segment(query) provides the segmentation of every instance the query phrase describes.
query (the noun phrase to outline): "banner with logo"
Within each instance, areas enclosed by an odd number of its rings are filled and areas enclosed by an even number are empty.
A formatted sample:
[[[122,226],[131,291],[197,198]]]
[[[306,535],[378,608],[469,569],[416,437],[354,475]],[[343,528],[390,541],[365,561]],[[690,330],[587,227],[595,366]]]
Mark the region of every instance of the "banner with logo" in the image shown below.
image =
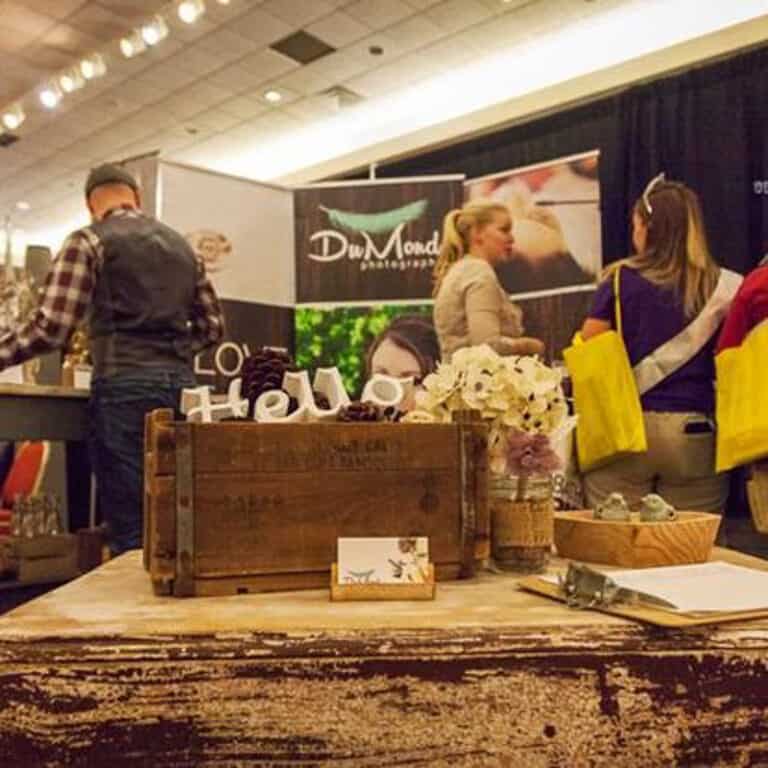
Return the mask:
[[[294,292],[293,259],[293,204],[291,190],[177,164],[160,162],[160,218],[181,233],[204,261],[210,279],[221,301],[226,323],[226,338],[216,346],[198,355],[195,360],[195,374],[201,384],[212,384],[220,392],[230,379],[239,375],[243,360],[262,346],[281,347],[293,352],[293,314]]]
[[[462,205],[462,176],[456,176],[330,183],[295,189],[294,195],[296,298],[298,304],[313,303],[427,299],[431,297],[432,271],[438,254],[443,218],[448,211]]]
[[[484,199],[500,202],[508,207],[512,216],[514,241],[512,257],[496,268],[503,287],[514,297],[527,296],[541,296],[594,289],[602,268],[601,227],[599,173],[599,150],[469,180],[465,184],[466,200]]]

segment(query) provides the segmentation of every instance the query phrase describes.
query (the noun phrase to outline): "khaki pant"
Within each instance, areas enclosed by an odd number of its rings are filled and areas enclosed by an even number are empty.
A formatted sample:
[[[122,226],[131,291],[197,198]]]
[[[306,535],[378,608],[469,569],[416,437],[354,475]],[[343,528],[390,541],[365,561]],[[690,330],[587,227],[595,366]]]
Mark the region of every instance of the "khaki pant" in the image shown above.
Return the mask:
[[[648,451],[642,454],[631,454],[586,474],[583,480],[588,506],[593,508],[612,492],[621,492],[631,508],[636,508],[645,494],[656,493],[678,509],[722,513],[728,492],[728,473],[715,474],[715,432],[685,433],[686,423],[706,421],[706,414],[694,413],[644,412]]]

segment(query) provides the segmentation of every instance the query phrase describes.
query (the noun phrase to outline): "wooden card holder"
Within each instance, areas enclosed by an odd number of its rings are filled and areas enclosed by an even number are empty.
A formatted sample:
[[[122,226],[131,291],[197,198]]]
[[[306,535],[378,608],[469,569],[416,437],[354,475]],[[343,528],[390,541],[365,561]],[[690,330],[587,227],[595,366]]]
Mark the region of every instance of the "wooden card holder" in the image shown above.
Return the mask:
[[[384,584],[379,583],[367,584],[338,584],[338,566],[334,562],[331,567],[331,575],[330,596],[332,601],[375,601],[386,600],[390,601],[405,600],[432,600],[435,596],[435,579],[434,566],[431,562],[428,566],[428,580],[422,583]]]

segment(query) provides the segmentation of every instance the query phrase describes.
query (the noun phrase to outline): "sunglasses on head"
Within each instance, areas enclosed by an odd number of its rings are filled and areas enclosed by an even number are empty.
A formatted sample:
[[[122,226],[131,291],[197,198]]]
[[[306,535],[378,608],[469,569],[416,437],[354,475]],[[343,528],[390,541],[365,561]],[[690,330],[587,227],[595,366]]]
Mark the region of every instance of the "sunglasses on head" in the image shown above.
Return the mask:
[[[666,176],[663,171],[649,181],[642,194],[642,201],[648,215],[650,216],[653,212],[653,208],[650,202],[650,195],[651,193],[657,185],[666,181]]]

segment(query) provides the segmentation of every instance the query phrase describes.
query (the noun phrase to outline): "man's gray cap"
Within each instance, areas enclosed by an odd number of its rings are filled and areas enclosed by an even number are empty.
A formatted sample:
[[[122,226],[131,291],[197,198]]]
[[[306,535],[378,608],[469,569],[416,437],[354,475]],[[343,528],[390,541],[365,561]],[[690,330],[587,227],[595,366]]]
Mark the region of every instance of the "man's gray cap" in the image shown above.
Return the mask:
[[[123,167],[117,164],[111,163],[107,163],[98,166],[90,171],[87,178],[85,186],[85,195],[87,199],[92,191],[97,187],[106,184],[125,184],[138,193],[139,189],[137,182],[133,176]]]

